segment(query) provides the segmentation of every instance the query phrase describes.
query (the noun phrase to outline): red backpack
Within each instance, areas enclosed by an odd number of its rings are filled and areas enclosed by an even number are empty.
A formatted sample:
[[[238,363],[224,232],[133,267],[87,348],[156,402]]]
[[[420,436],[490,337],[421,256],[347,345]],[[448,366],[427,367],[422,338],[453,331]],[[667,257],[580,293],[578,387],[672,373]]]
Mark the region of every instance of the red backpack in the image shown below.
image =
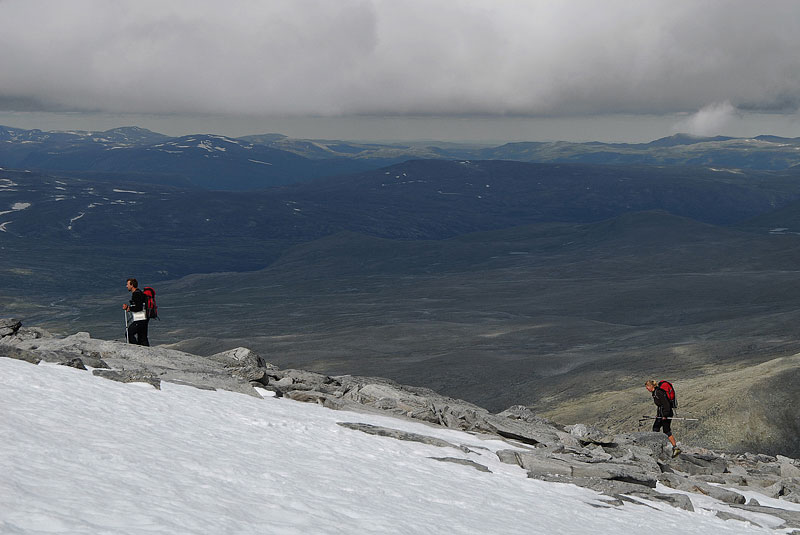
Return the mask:
[[[155,290],[151,287],[145,287],[142,291],[145,297],[145,303],[146,319],[158,319],[158,312],[155,297]]]
[[[678,407],[676,394],[674,388],[670,382],[663,380],[658,382],[658,388],[662,389],[666,394],[673,408],[677,408]]]

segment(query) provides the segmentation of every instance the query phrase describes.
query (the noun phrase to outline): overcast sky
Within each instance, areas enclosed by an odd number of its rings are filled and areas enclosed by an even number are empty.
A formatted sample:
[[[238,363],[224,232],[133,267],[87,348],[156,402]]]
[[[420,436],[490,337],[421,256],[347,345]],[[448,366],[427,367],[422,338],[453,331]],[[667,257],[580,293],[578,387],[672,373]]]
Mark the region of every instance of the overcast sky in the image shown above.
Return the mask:
[[[301,125],[325,135],[363,123],[386,137],[419,130],[422,137],[436,124],[454,138],[473,126],[500,138],[540,135],[550,127],[552,138],[569,138],[569,128],[579,128],[573,138],[604,131],[621,139],[668,130],[707,134],[757,135],[761,133],[800,136],[800,1],[702,0],[551,0],[238,0],[232,3],[207,0],[0,0],[0,123],[72,119],[77,129],[86,121],[139,119],[177,128],[234,128],[239,123],[242,134],[278,130],[267,126]]]

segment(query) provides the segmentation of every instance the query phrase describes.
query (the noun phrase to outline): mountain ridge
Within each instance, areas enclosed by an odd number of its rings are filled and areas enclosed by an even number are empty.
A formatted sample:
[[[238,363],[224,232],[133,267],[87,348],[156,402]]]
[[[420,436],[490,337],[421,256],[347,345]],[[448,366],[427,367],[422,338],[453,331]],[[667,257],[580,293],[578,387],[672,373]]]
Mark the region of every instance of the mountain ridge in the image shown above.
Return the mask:
[[[248,135],[236,138],[208,133],[171,137],[137,127],[122,127],[99,132],[84,131],[50,132],[0,126],[0,166],[4,167],[66,172],[119,172],[178,175],[196,186],[210,189],[249,190],[378,168],[415,159],[472,160],[508,160],[544,163],[586,163],[610,165],[673,165],[713,167],[722,169],[787,170],[800,165],[800,139],[764,135],[753,138],[705,137],[677,134],[646,143],[556,142],[512,142],[497,146],[436,142],[387,144],[338,140],[295,139],[279,134]],[[225,154],[221,149],[232,148],[235,143],[253,153]],[[208,150],[196,152],[197,145],[204,145]]]

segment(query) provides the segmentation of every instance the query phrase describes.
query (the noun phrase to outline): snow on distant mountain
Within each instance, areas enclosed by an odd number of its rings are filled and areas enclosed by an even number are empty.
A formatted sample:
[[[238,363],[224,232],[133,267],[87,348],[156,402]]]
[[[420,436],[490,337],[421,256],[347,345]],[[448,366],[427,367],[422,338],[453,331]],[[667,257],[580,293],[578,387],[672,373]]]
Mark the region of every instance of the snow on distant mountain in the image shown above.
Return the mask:
[[[99,144],[130,145],[152,143],[169,137],[140,127],[121,127],[103,131],[43,131],[36,129],[30,130],[18,129],[0,125],[0,141],[13,142],[69,144],[90,143]]]
[[[215,134],[196,134],[173,138],[135,127],[124,127],[101,132],[45,132],[38,130],[23,130],[0,126],[0,165],[6,168],[48,170],[91,176],[96,179],[99,172],[108,180],[132,179],[146,182],[199,187],[216,190],[250,190],[310,180],[321,177],[373,168],[379,165],[373,161],[368,164],[348,158],[335,158],[333,153],[326,159],[309,159],[290,151]]]

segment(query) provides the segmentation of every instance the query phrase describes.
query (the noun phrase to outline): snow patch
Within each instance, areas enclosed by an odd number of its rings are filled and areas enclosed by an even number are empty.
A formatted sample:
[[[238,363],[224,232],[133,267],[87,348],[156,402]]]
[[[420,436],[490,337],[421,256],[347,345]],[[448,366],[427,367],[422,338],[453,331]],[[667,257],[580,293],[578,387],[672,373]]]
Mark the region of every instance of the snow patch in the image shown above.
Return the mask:
[[[205,150],[209,152],[219,151],[224,152],[227,150],[223,147],[215,146],[209,140],[204,140],[198,144],[197,147]]]
[[[743,174],[743,171],[739,169],[716,168],[715,168],[709,167],[708,169],[713,172],[725,172],[735,174]]]
[[[85,212],[81,212],[76,216],[70,219],[69,224],[67,228],[68,230],[72,230],[73,228],[73,223],[77,220],[81,218],[85,215]]]
[[[113,189],[112,191],[116,193],[126,193],[142,195],[146,193],[147,192],[135,191],[131,190]]]
[[[271,163],[258,160],[248,159],[249,162],[265,165],[274,165]]]
[[[31,203],[18,202],[11,205],[9,210],[4,211],[0,212],[0,215],[8,214],[13,212],[22,210],[26,209],[31,206]]]

